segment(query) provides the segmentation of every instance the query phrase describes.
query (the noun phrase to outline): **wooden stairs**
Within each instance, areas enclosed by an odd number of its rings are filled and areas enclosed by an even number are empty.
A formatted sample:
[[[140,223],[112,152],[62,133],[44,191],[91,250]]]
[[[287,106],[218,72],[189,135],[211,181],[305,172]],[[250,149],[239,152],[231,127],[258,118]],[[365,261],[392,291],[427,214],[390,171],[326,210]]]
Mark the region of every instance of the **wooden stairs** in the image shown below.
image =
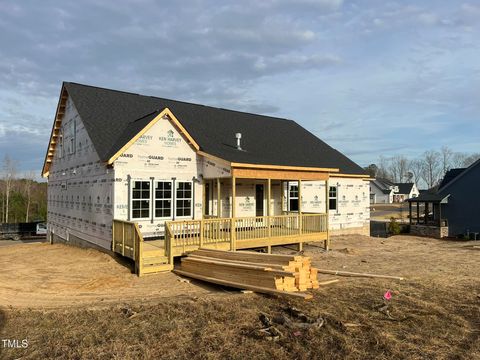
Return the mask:
[[[151,244],[147,241],[143,243],[143,248],[141,252],[140,257],[136,264],[137,274],[141,275],[161,272],[173,270],[173,264],[169,264],[169,260],[164,247],[156,246],[155,244]]]

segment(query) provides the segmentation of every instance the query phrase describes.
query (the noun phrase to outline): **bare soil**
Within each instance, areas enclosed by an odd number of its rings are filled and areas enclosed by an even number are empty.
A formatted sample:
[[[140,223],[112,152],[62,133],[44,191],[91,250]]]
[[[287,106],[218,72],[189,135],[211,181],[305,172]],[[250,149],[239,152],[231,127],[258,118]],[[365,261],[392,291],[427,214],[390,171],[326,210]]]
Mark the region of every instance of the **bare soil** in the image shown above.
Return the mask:
[[[194,287],[184,282],[171,272],[163,273],[139,278],[133,274],[127,262],[119,257],[113,257],[107,254],[91,249],[83,249],[61,244],[36,243],[32,244],[21,244],[4,247],[0,247],[0,306],[20,308],[54,308],[67,306],[94,305],[100,305],[114,302],[139,300],[148,301],[164,297],[172,297],[208,294],[215,287]]]
[[[245,359],[480,359],[480,250],[474,242],[459,242],[407,236],[398,236],[385,239],[355,236],[334,239],[333,251],[326,253],[318,246],[305,246],[305,255],[312,257],[314,264],[320,268],[401,276],[406,277],[404,281],[367,278],[341,278],[340,282],[315,290],[312,302],[252,294],[242,294],[238,290],[207,285],[198,281],[185,282],[172,273],[136,278],[127,267],[105,254],[61,245],[27,244],[0,248],[0,358],[120,359],[159,358]],[[269,340],[257,330],[265,327],[258,318],[262,312],[272,318],[289,316],[288,306],[294,306],[310,318],[323,320],[322,327],[289,327],[284,324],[274,324],[280,335],[276,341]],[[2,339],[28,339],[28,347],[16,349],[2,347]],[[387,302],[382,296],[389,289],[393,298]],[[275,252],[294,253],[289,249],[276,247]],[[332,279],[328,274],[321,279]]]

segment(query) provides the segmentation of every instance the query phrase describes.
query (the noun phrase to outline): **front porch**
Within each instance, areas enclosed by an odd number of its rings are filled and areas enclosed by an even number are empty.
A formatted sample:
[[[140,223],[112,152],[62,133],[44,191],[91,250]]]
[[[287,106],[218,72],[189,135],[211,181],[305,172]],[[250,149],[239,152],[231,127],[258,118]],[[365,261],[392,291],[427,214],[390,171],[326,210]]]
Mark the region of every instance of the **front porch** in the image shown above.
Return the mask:
[[[326,214],[288,215],[235,218],[220,218],[166,222],[166,234],[164,239],[145,241],[136,223],[114,219],[113,231],[114,231],[112,250],[135,261],[136,274],[140,275],[153,272],[172,270],[175,257],[200,248],[206,248],[226,250],[237,250],[255,248],[266,248],[269,253],[271,246],[297,244],[300,251],[305,241],[323,241],[325,248],[328,249],[328,223]]]
[[[134,260],[137,275],[155,272],[172,270],[175,257],[200,248],[209,248],[235,251],[240,249],[263,248],[270,252],[272,246],[294,244],[301,250],[304,242],[321,241],[327,250],[329,245],[327,205],[328,193],[328,173],[316,171],[284,171],[255,169],[252,173],[251,169],[232,169],[232,177],[225,178],[202,179],[202,219],[186,219],[165,221],[164,238],[155,240],[144,240],[138,224],[134,222],[114,219],[113,224],[113,236],[112,247],[113,251]],[[302,179],[320,181],[323,193],[316,196],[324,199],[324,208],[315,213],[302,211]],[[289,182],[294,182],[293,191],[294,198],[290,198]],[[272,182],[275,187],[275,196],[272,198]],[[287,192],[285,197],[283,189],[287,183]],[[242,193],[237,195],[237,189],[241,189]],[[244,203],[252,201],[248,207]],[[250,213],[255,216],[243,216]],[[253,199],[245,201],[249,196]]]
[[[438,238],[448,237],[448,220],[442,217],[442,204],[448,204],[448,196],[427,193],[415,198],[408,199],[409,205],[409,214],[410,234]],[[415,216],[413,216],[414,208],[415,210]]]

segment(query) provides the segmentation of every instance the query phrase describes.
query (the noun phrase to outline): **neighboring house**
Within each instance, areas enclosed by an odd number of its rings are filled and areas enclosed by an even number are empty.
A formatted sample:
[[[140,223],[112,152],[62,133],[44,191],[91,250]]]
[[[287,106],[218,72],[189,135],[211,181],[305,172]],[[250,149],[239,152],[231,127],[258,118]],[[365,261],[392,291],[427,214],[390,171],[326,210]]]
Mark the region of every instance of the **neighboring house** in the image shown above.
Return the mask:
[[[172,268],[173,257],[200,246],[237,249],[321,240],[326,242],[329,235],[348,233],[369,234],[369,177],[362,168],[303,128],[294,121],[205,106],[66,82],[62,87],[49,145],[42,173],[48,180],[48,235],[51,242],[60,241],[111,249],[135,260],[137,268],[146,262],[146,252],[152,258],[157,256],[157,265],[150,264],[153,270]]]
[[[425,193],[422,192],[418,197],[410,200],[411,228],[411,233],[438,237],[455,236],[476,233],[480,233],[480,189],[478,185],[480,184],[480,159],[468,168],[449,170],[445,175],[437,190],[433,190]],[[476,238],[480,238],[478,234]]]
[[[419,191],[417,187],[414,183],[395,183],[383,178],[378,178],[370,181],[370,200],[371,204],[386,204],[402,202],[410,198],[419,196]]]
[[[393,202],[397,203],[399,202],[403,202],[408,199],[418,197],[419,195],[419,191],[415,183],[395,183],[396,188],[394,192],[393,193]]]
[[[393,203],[394,191],[398,189],[394,183],[386,179],[380,178],[376,178],[370,182],[370,200],[371,204],[388,204]]]

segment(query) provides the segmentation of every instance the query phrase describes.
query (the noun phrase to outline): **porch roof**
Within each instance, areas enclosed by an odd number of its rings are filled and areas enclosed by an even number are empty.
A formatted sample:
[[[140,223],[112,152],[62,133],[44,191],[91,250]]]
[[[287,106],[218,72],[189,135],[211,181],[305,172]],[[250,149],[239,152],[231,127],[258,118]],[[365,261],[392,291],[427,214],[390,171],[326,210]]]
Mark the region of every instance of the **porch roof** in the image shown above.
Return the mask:
[[[419,196],[414,198],[411,198],[406,200],[410,203],[419,203],[423,202],[434,203],[448,203],[448,199],[450,195],[450,194],[445,195],[434,193],[423,193]]]

